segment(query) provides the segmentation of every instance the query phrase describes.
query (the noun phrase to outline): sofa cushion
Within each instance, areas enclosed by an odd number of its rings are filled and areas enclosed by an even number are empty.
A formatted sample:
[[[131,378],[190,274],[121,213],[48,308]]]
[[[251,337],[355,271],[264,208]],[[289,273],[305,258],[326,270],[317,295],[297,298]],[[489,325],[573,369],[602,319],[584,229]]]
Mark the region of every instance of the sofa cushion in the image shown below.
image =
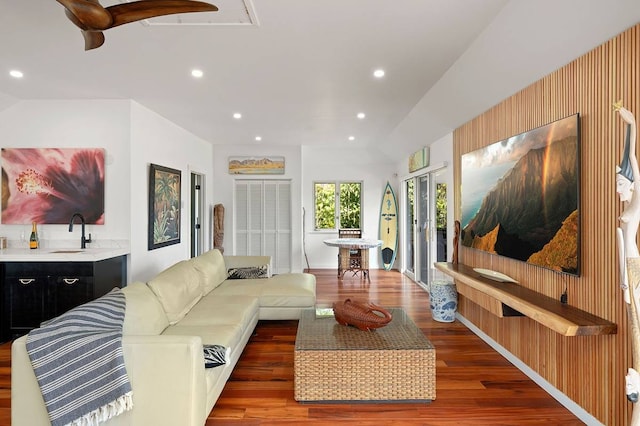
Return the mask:
[[[227,280],[216,290],[215,294],[227,296],[232,295],[241,296],[255,296],[259,298],[259,303],[261,308],[270,307],[310,307],[314,306],[316,297],[315,292],[316,283],[314,275],[306,273],[286,273],[273,276],[267,280],[261,279]]]
[[[215,293],[216,295],[233,296],[247,296],[260,297],[262,286],[268,286],[273,277],[267,280],[261,279],[253,279],[231,280],[228,279],[219,286]]]
[[[263,287],[260,296],[260,303],[261,307],[280,307],[284,306],[293,307],[303,307],[314,306],[316,298],[315,289],[315,276],[307,273],[287,273],[273,276],[269,281],[269,285]]]
[[[239,324],[244,328],[248,326],[253,318],[257,315],[259,309],[258,298],[249,296],[228,296],[220,295],[215,291],[202,298],[189,312],[180,322],[180,325],[190,326],[199,325]]]
[[[190,326],[180,324],[173,325],[164,330],[163,335],[197,336],[201,338],[203,344],[209,345],[214,344],[221,345],[230,348],[231,353],[237,350],[241,350],[244,348],[239,348],[244,329],[239,325],[229,324],[210,326]]]
[[[123,335],[158,335],[170,324],[162,307],[154,294],[145,283],[139,282],[135,282],[129,284],[122,289],[126,299],[126,306],[125,317],[123,325]]]
[[[201,276],[201,283],[203,287],[203,295],[207,294],[214,289],[227,278],[227,273],[223,256],[218,249],[214,249],[193,258],[190,261]]]
[[[203,290],[200,281],[200,273],[196,270],[191,262],[185,260],[177,263],[160,273],[147,284],[157,297],[166,314],[170,324],[174,324],[181,320],[186,314],[201,298]]]

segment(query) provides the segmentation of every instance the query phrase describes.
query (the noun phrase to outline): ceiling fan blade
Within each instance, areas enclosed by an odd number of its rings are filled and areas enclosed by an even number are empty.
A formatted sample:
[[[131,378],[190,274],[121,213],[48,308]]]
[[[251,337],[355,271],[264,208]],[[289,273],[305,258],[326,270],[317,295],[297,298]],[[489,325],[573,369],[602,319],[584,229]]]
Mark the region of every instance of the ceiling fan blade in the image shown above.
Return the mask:
[[[83,29],[82,33],[85,41],[85,51],[97,48],[103,45],[105,38],[103,32],[99,31],[84,31]]]
[[[136,2],[115,5],[105,8],[111,15],[113,19],[112,27],[128,23],[159,16],[182,13],[218,11],[218,8],[214,5],[200,1],[184,0],[141,0]]]
[[[109,28],[112,24],[113,20],[109,12],[99,4],[98,0],[57,0],[60,4],[64,6],[66,14],[72,22],[82,29],[90,29],[103,30]]]

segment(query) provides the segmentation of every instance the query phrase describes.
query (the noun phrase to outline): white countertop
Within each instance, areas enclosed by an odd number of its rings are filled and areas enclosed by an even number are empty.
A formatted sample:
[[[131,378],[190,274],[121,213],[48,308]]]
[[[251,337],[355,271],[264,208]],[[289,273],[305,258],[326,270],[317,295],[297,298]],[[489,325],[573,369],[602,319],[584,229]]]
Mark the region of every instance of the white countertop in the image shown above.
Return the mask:
[[[39,249],[17,248],[9,248],[0,250],[0,262],[93,262],[129,254],[130,251],[128,247],[112,247],[108,248],[89,248],[85,249],[73,248],[49,248]]]

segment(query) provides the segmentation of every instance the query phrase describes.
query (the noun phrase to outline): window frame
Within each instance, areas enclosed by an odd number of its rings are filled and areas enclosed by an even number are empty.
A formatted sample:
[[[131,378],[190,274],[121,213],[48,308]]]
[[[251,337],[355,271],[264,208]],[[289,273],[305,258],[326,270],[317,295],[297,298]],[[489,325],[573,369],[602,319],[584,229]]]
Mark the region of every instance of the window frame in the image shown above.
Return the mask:
[[[363,207],[364,181],[360,180],[317,180],[312,182],[313,204],[313,226],[314,232],[336,232],[341,228],[340,219],[340,186],[344,184],[358,184],[360,187],[359,220],[359,229],[362,229],[363,217]],[[335,189],[334,198],[334,228],[316,228],[317,220],[316,216],[317,212],[316,185],[325,185],[327,184],[334,185]]]

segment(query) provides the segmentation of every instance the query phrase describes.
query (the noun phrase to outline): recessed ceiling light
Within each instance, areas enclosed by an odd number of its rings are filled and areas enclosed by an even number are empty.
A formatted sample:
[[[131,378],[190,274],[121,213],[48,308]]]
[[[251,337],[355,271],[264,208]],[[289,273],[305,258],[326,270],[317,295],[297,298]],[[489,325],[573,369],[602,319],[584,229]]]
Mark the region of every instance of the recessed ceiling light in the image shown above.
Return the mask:
[[[381,69],[376,69],[373,74],[375,78],[380,78],[384,77],[385,73],[385,71]]]
[[[10,76],[11,76],[15,78],[22,78],[24,76],[22,72],[18,70],[12,70],[9,72]]]
[[[349,136],[348,139],[350,141],[354,141],[355,139],[355,137],[353,136]]]
[[[362,119],[364,119],[366,117],[365,113],[361,112],[360,111],[357,115],[357,118]]]
[[[241,119],[242,118],[242,114],[240,113],[234,113],[233,116],[233,118],[237,119]]]
[[[255,141],[262,141],[262,137],[260,136],[256,136],[255,139]]]
[[[203,77],[203,71],[199,69],[194,69],[191,71],[191,75],[196,78],[200,78]]]

